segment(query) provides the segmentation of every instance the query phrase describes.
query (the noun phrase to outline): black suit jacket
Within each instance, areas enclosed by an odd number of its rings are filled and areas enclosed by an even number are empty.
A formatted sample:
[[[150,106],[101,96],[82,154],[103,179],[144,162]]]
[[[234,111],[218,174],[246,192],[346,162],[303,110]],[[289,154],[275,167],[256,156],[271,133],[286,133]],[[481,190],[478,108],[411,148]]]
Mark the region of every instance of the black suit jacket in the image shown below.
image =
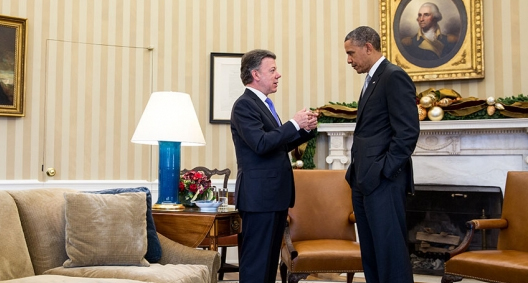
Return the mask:
[[[247,89],[234,103],[231,116],[231,131],[236,153],[238,169],[235,194],[236,206],[239,210],[253,212],[283,211],[294,205],[295,193],[292,167],[288,154],[291,150],[314,137],[314,131],[308,132],[302,129],[297,131],[294,125],[289,121],[279,126],[270,111],[262,100],[251,90]]]
[[[407,74],[399,67],[392,64],[386,58],[378,67],[359,102],[351,153],[352,161],[345,176],[351,187],[356,185],[363,194],[368,195],[379,186],[381,178],[385,178],[389,180],[394,180],[401,174],[406,174],[405,184],[399,184],[405,186],[414,193],[413,171],[411,157],[420,133],[418,114],[416,102],[416,94],[415,85]]]

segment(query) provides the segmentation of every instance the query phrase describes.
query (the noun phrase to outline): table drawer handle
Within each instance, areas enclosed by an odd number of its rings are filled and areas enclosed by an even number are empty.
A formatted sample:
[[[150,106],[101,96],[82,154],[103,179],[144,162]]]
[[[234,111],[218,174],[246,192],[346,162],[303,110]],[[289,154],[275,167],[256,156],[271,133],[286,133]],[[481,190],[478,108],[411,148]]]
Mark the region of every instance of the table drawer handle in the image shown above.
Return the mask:
[[[238,220],[233,220],[231,224],[231,227],[234,231],[238,231],[240,228],[240,224]]]

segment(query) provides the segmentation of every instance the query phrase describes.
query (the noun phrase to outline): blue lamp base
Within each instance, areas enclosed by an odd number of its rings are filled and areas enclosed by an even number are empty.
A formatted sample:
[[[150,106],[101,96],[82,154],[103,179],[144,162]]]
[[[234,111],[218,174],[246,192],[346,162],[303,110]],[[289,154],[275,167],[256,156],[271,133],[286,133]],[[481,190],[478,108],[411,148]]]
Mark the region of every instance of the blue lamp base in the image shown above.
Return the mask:
[[[179,190],[180,170],[180,156],[181,142],[175,142],[159,141],[159,156],[158,199],[152,208],[159,210],[183,210],[185,207],[180,203],[178,191]]]

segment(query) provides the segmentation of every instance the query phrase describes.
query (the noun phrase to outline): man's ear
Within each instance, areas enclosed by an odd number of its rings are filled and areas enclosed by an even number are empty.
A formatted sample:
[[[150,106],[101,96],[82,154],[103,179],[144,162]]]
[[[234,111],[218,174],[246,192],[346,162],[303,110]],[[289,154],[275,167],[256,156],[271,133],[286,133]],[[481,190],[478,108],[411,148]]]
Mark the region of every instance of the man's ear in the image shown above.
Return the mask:
[[[255,81],[259,81],[260,80],[258,71],[255,69],[251,71],[252,76]]]
[[[365,44],[365,46],[367,50],[367,54],[371,54],[374,49],[372,44],[368,42]]]

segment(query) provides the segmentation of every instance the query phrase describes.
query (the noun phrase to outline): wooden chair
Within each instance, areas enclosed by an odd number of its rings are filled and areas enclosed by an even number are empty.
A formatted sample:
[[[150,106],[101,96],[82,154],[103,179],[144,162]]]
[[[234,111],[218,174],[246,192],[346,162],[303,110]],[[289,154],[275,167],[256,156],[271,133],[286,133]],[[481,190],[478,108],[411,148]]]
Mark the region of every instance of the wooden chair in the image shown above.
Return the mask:
[[[462,243],[454,250],[448,253],[449,260],[445,262],[445,274],[442,279],[442,283],[449,283],[462,280],[464,277],[489,282],[523,283],[528,282],[528,224],[526,220],[528,213],[528,171],[521,172],[508,172],[506,182],[502,214],[500,219],[476,219],[467,222],[468,230]],[[466,251],[476,231],[481,229],[500,229],[496,250],[484,250]]]
[[[232,235],[225,237],[218,237],[218,246],[220,249],[221,261],[221,265],[219,271],[218,279],[223,281],[224,273],[229,272],[238,272],[240,268],[236,265],[226,263],[227,247],[238,247],[238,235]],[[231,173],[230,169],[227,168],[222,170],[214,169],[209,169],[205,167],[199,166],[190,170],[199,171],[203,171],[205,175],[210,178],[215,175],[224,175],[223,188],[227,188],[229,177]],[[209,238],[205,238],[199,245],[200,248],[207,249],[209,248]],[[183,168],[182,173],[189,171],[189,170]]]
[[[345,179],[345,170],[294,170],[296,198],[294,207],[289,209],[288,216],[288,225],[285,232],[281,255],[280,271],[282,282],[295,282],[307,278],[309,274],[318,273],[347,273],[347,282],[352,282],[354,273],[363,271],[359,244],[356,240],[355,225],[355,218],[352,207],[351,190]]]

